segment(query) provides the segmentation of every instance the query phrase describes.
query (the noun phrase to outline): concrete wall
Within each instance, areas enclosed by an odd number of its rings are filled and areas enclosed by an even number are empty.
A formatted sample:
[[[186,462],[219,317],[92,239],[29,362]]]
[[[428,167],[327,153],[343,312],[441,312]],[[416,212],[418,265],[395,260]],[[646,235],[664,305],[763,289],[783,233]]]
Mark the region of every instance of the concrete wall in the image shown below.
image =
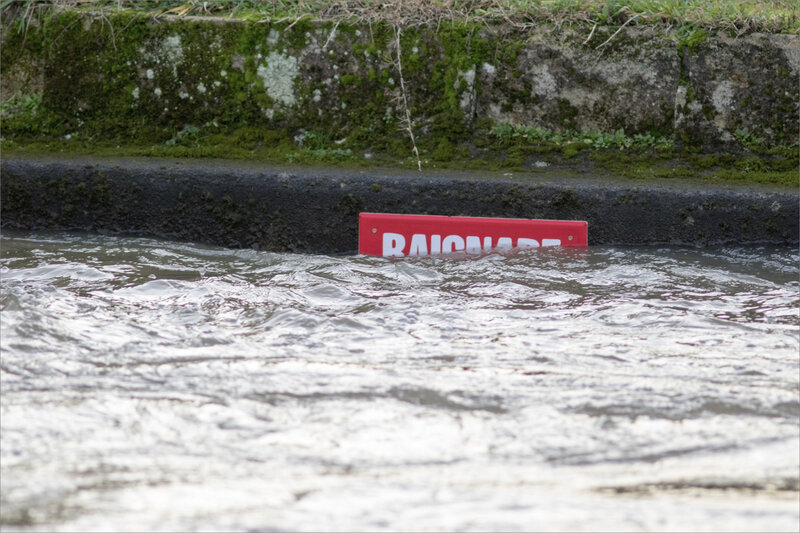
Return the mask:
[[[262,164],[188,160],[68,158],[13,157],[2,160],[0,191],[3,207],[2,228],[20,230],[79,230],[153,236],[235,247],[249,247],[266,250],[323,253],[356,252],[359,212],[405,213],[588,221],[590,245],[640,245],[649,244],[698,245],[762,243],[798,244],[800,208],[795,191],[742,188],[704,188],[670,179],[667,183],[643,185],[628,181],[562,179],[559,175],[519,178],[484,173],[464,175],[405,172],[330,170],[270,167]]]
[[[678,146],[709,152],[733,149],[744,134],[770,145],[788,146],[798,141],[800,56],[800,36],[755,34],[735,38],[698,31],[688,34],[656,27],[629,25],[603,45],[618,28],[597,28],[588,40],[590,27],[540,27],[525,30],[484,25],[402,29],[398,43],[395,29],[387,25],[357,25],[331,22],[265,23],[153,18],[130,15],[82,15],[58,13],[35,22],[23,33],[12,20],[2,27],[2,100],[42,95],[35,121],[7,110],[3,135],[35,134],[113,137],[123,140],[163,142],[202,131],[225,133],[249,128],[274,132],[273,142],[303,143],[306,132],[325,131],[330,146],[365,151],[409,153],[399,64],[401,64],[407,105],[419,146],[429,154],[453,144],[480,148],[493,124],[508,123],[556,131],[579,130],[649,134],[673,138]]]

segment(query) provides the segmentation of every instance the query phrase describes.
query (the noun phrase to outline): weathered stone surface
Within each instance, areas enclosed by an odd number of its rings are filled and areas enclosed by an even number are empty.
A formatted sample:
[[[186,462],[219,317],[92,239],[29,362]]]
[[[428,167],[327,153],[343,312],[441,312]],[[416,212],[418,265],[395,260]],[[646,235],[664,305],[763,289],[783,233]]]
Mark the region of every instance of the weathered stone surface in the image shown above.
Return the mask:
[[[331,22],[257,23],[147,18],[138,15],[94,16],[67,12],[53,15],[23,35],[7,26],[2,29],[3,100],[28,93],[41,94],[42,124],[6,122],[5,136],[22,129],[27,133],[110,137],[157,143],[178,142],[199,130],[222,133],[251,128],[300,144],[308,140],[305,133],[323,131],[329,143],[342,141],[342,149],[410,153],[404,126],[406,101],[420,148],[447,153],[449,143],[468,143],[497,123],[511,123],[556,131],[587,130],[672,137],[693,149],[726,150],[737,132],[786,146],[798,141],[800,35],[750,35],[735,39],[719,34],[686,47],[677,34],[652,27],[600,28],[587,40],[589,28],[517,30],[504,27],[460,26],[403,29],[400,38],[389,25],[357,25]],[[401,92],[400,64],[407,94]]]
[[[556,131],[567,130],[612,131],[623,129],[628,132],[669,132],[673,125],[673,109],[675,93],[679,83],[680,66],[674,43],[651,28],[629,30],[613,44],[600,49],[580,44],[580,35],[573,35],[571,41],[561,43],[553,33],[541,31],[529,37],[515,65],[484,65],[480,69],[480,95],[479,114],[498,122],[530,126]]]
[[[18,49],[12,61],[2,61],[2,74],[0,78],[0,102],[5,102],[13,98],[31,94],[41,94],[44,86],[44,65],[45,55],[38,51]],[[10,25],[0,23],[0,42],[4,45],[20,35],[15,35],[20,30]],[[38,24],[34,19],[33,24]]]
[[[708,150],[731,144],[737,131],[758,136],[769,142],[789,144],[798,140],[798,118],[800,114],[800,98],[798,94],[798,85],[800,78],[800,36],[753,34],[736,39],[722,35],[715,36],[698,45],[696,53],[688,49],[684,50],[685,84],[677,89],[675,131],[682,136],[684,141]]]

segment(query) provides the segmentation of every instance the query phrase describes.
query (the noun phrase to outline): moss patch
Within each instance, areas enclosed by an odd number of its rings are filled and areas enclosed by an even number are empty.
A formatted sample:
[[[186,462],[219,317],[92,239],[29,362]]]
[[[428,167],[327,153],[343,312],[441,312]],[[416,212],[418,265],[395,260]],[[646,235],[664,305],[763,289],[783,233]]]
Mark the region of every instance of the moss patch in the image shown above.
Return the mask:
[[[405,124],[407,110],[424,167],[536,170],[549,166],[570,167],[581,173],[597,169],[636,179],[690,175],[704,179],[797,186],[797,144],[768,144],[757,131],[736,130],[735,154],[678,153],[665,124],[646,126],[637,131],[576,131],[580,111],[566,97],[553,100],[558,113],[553,130],[497,123],[478,111],[478,100],[489,83],[506,84],[510,95],[500,111],[511,114],[515,105],[531,99],[531,83],[519,69],[527,34],[513,29],[487,29],[483,23],[465,20],[443,22],[436,31],[419,27],[403,28],[398,50],[392,27],[386,22],[367,25],[343,22],[299,20],[256,24],[190,20],[157,21],[138,11],[118,11],[101,17],[73,11],[50,11],[24,33],[5,27],[1,52],[4,69],[31,63],[30,57],[42,58],[45,82],[0,104],[3,150],[11,152],[67,152],[79,154],[233,158],[297,164],[416,166]],[[702,28],[679,34],[679,47],[693,54],[709,38]],[[614,54],[630,45],[623,31],[615,40]],[[402,60],[405,95],[400,82],[397,58]],[[492,78],[496,69],[513,75]]]

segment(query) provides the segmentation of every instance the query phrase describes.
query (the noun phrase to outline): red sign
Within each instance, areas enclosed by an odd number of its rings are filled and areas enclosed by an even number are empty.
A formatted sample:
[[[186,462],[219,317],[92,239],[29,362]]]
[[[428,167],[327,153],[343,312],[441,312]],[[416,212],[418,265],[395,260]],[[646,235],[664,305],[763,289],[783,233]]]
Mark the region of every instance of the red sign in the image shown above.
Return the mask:
[[[586,247],[588,243],[588,229],[586,221],[570,221],[437,216],[361,213],[359,217],[359,254],[392,257],[437,255],[458,252],[479,254],[516,248],[531,248],[551,246]]]

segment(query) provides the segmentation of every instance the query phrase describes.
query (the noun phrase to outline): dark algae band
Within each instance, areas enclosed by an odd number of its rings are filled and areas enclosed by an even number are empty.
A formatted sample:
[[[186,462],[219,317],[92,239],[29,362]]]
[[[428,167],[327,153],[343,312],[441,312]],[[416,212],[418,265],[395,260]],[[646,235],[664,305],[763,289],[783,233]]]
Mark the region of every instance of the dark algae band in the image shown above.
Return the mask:
[[[798,244],[798,196],[795,190],[712,186],[672,180],[660,183],[625,180],[567,178],[554,171],[533,176],[511,174],[422,172],[370,169],[353,170],[266,166],[261,164],[212,160],[68,158],[14,156],[1,161],[2,228],[18,230],[73,230],[149,236],[240,248],[311,253],[356,253],[358,242],[358,214],[370,212],[572,220],[588,221],[590,245],[699,245],[764,243]]]

